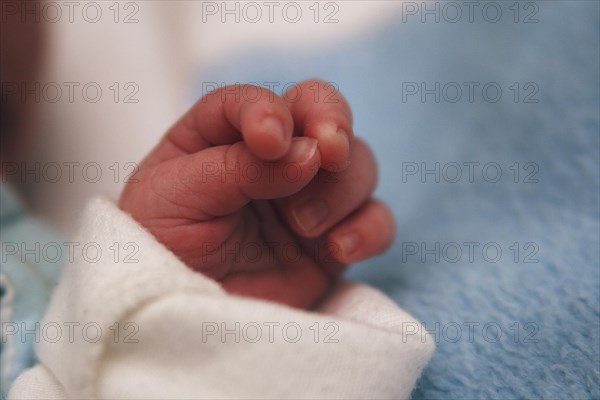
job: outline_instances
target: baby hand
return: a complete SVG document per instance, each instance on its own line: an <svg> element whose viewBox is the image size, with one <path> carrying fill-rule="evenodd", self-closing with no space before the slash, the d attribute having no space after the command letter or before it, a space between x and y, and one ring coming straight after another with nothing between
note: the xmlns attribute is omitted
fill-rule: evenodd
<svg viewBox="0 0 600 400"><path fill-rule="evenodd" d="M142 163L132 182L127 184L118 204L191 268L219 281L226 290L237 294L262 298L304 308L314 305L335 281L346 264L359 261L385 251L394 237L394 223L390 211L382 202L371 199L377 176L375 160L368 146L362 141L353 137L351 111L344 97L324 82L311 80L299 84L281 97L266 89L247 85L227 87L204 96L175 124Z"/></svg>

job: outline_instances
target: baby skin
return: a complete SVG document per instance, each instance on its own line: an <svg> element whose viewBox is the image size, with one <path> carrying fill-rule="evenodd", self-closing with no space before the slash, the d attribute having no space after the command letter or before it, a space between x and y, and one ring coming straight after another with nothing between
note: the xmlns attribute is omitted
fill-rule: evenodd
<svg viewBox="0 0 600 400"><path fill-rule="evenodd" d="M281 96L261 87L237 85L212 92L200 99L166 134L140 165L139 169L126 186L119 201L120 208L131 215L189 267L216 280L230 293L269 300L301 308L313 307L336 282L346 265L363 260L385 251L395 237L392 213L384 203L372 198L377 179L376 161L367 144L353 135L351 109L342 95L325 82L308 79Z"/></svg>

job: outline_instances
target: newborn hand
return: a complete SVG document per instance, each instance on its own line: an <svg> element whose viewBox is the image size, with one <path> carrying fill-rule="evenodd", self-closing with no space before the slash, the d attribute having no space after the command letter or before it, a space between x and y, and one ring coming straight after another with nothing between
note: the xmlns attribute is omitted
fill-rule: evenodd
<svg viewBox="0 0 600 400"><path fill-rule="evenodd" d="M120 199L120 207L130 214L191 268L219 281L228 292L262 298L304 308L314 305L335 281L347 263L359 261L384 251L392 241L394 232L393 218L385 204L370 198L376 183L376 165L372 153L364 142L353 137L351 112L346 101L332 86L320 81L305 81L281 97L263 88L240 85L221 89L203 97L175 124L142 163L132 182L128 183Z"/></svg>

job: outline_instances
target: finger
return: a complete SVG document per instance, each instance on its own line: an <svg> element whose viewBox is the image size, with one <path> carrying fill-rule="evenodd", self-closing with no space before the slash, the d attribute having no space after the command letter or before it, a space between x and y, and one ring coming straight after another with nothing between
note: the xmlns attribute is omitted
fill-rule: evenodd
<svg viewBox="0 0 600 400"><path fill-rule="evenodd" d="M233 273L224 278L221 283L225 290L234 294L259 298L303 309L311 308L320 299L330 286L330 279L325 272L305 256L301 259L282 268L277 268L264 271L246 272Z"/></svg>
<svg viewBox="0 0 600 400"><path fill-rule="evenodd" d="M298 261L301 249L297 242L297 238L292 233L281 221L272 201L266 200L257 200L252 202L239 213L236 223L230 224L235 226L233 230L229 229L218 233L218 227L211 221L202 224L203 227L209 224L213 227L202 241L202 246L210 250L201 255L204 257L202 264L197 262L189 265L199 265L201 271L207 274L207 269L211 268L216 273L208 273L211 277L221 280L226 274L221 273L226 265L226 273L258 271L282 267L282 263Z"/></svg>
<svg viewBox="0 0 600 400"><path fill-rule="evenodd" d="M340 262L346 264L358 262L379 254L385 251L392 244L395 234L395 225L393 215L389 209L383 202L376 200L370 200L357 211L332 229L327 236L328 247L331 256Z"/></svg>
<svg viewBox="0 0 600 400"><path fill-rule="evenodd" d="M163 220L158 227L154 224L146 224L146 228L157 237L164 239L170 244L169 248L188 266L216 280L221 280L229 274L237 272L253 272L279 268L285 263L298 261L302 249L297 243L297 239L280 220L271 201L265 200L252 201L238 213L197 224L165 224Z"/></svg>
<svg viewBox="0 0 600 400"><path fill-rule="evenodd" d="M378 200L370 199L357 210L334 227L326 234L317 238L307 239L302 239L303 246L316 263L325 271L332 281L338 279L348 265L379 254L387 249L392 242L395 235L395 225L392 213L386 205Z"/></svg>
<svg viewBox="0 0 600 400"><path fill-rule="evenodd" d="M303 188L314 177L320 166L320 158L315 140L310 138L294 138L291 148L284 158L275 162L266 162L252 153L244 142L238 142L232 145L211 147L199 153L173 159L141 172L147 176L140 178L140 183L148 187L125 187L132 192L122 195L122 201L130 203L120 205L133 213L138 220L158 218L164 219L175 218L192 219L196 221L203 221L235 212L251 200L280 198L295 193Z"/></svg>
<svg viewBox="0 0 600 400"><path fill-rule="evenodd" d="M371 195L376 185L377 173L375 159L368 146L362 141L357 138L352 147L350 157L351 163L348 169L337 173L321 170L312 182L296 194L279 202L290 226L299 236L312 238L319 236L341 221L366 201Z"/></svg>
<svg viewBox="0 0 600 400"><path fill-rule="evenodd" d="M146 160L148 165L154 165L176 157L197 152L211 146L231 144L243 139L255 155L266 160L274 160L282 157L289 150L293 129L293 121L290 111L281 97L263 87L236 84L219 89L204 96L175 124L169 130L163 139Z"/></svg>
<svg viewBox="0 0 600 400"><path fill-rule="evenodd" d="M324 168L331 171L340 171L348 167L350 145L353 139L352 118L351 110L346 100L337 89L336 85L318 80L307 80L289 89L283 97L291 111L293 117L296 133L315 138L319 141L319 148Z"/></svg>

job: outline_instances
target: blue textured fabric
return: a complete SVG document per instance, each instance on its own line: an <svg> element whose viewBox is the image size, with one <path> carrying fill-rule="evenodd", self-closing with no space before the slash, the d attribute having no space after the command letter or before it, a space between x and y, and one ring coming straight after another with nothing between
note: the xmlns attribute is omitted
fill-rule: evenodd
<svg viewBox="0 0 600 400"><path fill-rule="evenodd" d="M1 317L0 366L0 398L4 399L15 378L25 369L33 366L36 362L34 347L36 341L43 340L39 324L48 303L52 291L59 275L63 259L61 235L40 221L28 215L22 207L15 193L5 184L0 184L0 245L1 249L0 266L0 313Z"/></svg>
<svg viewBox="0 0 600 400"><path fill-rule="evenodd" d="M376 194L391 204L399 226L395 246L385 255L353 267L348 275L379 287L426 324L438 340L437 351L413 393L414 399L501 398L600 398L600 365L599 86L599 2L535 2L539 10L523 8L517 24L508 8L514 2L500 2L504 15L497 24L476 17L475 23L461 22L420 23L417 17L403 23L400 14L368 36L310 50L285 52L259 48L247 49L225 65L216 65L199 73L202 82L289 82L315 76L337 83L353 107L356 132L369 140L380 162L380 184ZM408 96L413 82L432 88L440 81L440 103L435 103L434 95ZM465 82L479 82L470 103ZM455 82L464 89L459 101L452 103L457 94L448 82ZM434 172L421 176L422 167L434 170L439 162L439 184ZM536 23L522 23L525 14L535 12ZM503 90L501 100L492 103L497 85ZM462 176L456 183L457 171L456 162L461 168ZM487 86L487 99L481 91L486 83L496 83ZM475 169L470 180L469 164ZM503 175L494 183L499 169Z"/></svg>

